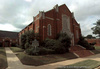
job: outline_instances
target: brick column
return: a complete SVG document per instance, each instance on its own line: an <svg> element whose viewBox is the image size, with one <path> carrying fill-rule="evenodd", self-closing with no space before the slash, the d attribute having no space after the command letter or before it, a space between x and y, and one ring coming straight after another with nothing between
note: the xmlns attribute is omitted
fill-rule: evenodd
<svg viewBox="0 0 100 69"><path fill-rule="evenodd" d="M3 47L5 47L4 44L4 39L2 40L3 42Z"/></svg>

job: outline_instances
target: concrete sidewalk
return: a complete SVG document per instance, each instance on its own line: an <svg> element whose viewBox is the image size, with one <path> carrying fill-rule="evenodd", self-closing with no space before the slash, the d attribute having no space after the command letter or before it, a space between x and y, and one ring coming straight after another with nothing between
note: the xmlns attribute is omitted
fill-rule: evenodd
<svg viewBox="0 0 100 69"><path fill-rule="evenodd" d="M29 67L24 65L23 65L17 57L10 49L11 48L6 48L8 47L5 48L7 57L8 67L7 69L24 69Z"/></svg>
<svg viewBox="0 0 100 69"><path fill-rule="evenodd" d="M67 65L73 64L81 61L87 60L90 59L88 60L93 60L100 61L100 54L94 55L84 58L80 58L68 60L54 63L49 64L40 66L29 66L23 65L17 57L10 49L11 48L5 48L7 56L8 66L8 68L6 69L53 69Z"/></svg>
<svg viewBox="0 0 100 69"><path fill-rule="evenodd" d="M97 55L88 56L90 57L81 58L73 59L60 62L58 62L50 64L39 66L34 69L56 69L56 68L68 65L72 64L86 60L93 60L100 61L100 54L95 54ZM29 69L33 69L31 66ZM100 67L98 68L96 69L99 69Z"/></svg>
<svg viewBox="0 0 100 69"><path fill-rule="evenodd" d="M68 60L60 62L49 64L41 66L39 66L35 69L53 69L64 66L72 64L86 60L93 60L100 61L100 54L95 54L97 55L93 55L85 58L80 58ZM100 67L100 65L99 68L96 69L99 69ZM30 68L29 67L29 69L30 69ZM32 69L32 68L31 67L31 69Z"/></svg>

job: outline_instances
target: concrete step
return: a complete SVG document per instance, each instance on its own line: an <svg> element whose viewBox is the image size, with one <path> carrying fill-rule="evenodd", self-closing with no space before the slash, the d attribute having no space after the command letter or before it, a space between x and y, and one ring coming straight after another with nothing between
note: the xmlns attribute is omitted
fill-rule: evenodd
<svg viewBox="0 0 100 69"><path fill-rule="evenodd" d="M79 51L74 51L75 54L79 57L85 57L90 56L95 54L89 50L81 50Z"/></svg>
<svg viewBox="0 0 100 69"><path fill-rule="evenodd" d="M70 52L74 53L74 54L78 56L76 57L86 57L94 54L92 51L88 50L87 51L84 47L80 46L76 45L78 46L71 46L70 48Z"/></svg>
<svg viewBox="0 0 100 69"><path fill-rule="evenodd" d="M70 48L70 52L72 52L82 50L86 50L84 47L80 46L71 46Z"/></svg>

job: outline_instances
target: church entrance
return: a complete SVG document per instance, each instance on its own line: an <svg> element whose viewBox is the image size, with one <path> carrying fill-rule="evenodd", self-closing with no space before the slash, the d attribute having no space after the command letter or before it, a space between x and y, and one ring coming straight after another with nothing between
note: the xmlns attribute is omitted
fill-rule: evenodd
<svg viewBox="0 0 100 69"><path fill-rule="evenodd" d="M9 47L10 45L10 41L5 41L4 43L4 47Z"/></svg>

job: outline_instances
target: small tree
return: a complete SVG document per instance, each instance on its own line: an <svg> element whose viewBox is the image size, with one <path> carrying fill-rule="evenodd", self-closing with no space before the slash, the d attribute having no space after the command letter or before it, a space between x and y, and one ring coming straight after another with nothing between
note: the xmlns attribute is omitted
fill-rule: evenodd
<svg viewBox="0 0 100 69"><path fill-rule="evenodd" d="M57 40L54 45L53 47L54 53L60 54L65 53L66 53L66 49L63 44L64 43L62 43L58 40Z"/></svg>
<svg viewBox="0 0 100 69"><path fill-rule="evenodd" d="M59 36L58 40L60 41L65 48L68 53L71 43L71 38L65 33L61 33Z"/></svg>
<svg viewBox="0 0 100 69"><path fill-rule="evenodd" d="M45 41L45 47L49 49L52 49L56 41L57 40L49 39L47 38Z"/></svg>
<svg viewBox="0 0 100 69"><path fill-rule="evenodd" d="M26 34L26 43L27 41L30 45L32 40L33 42L35 35L33 30L32 30L30 31L28 31L24 34Z"/></svg>
<svg viewBox="0 0 100 69"><path fill-rule="evenodd" d="M86 48L87 49L92 50L96 49L94 47L87 42L84 38L84 37L81 36L78 42L78 44Z"/></svg>
<svg viewBox="0 0 100 69"><path fill-rule="evenodd" d="M33 29L32 31L28 31L21 35L21 46L24 50L26 46L27 49L28 46L26 45L29 45L33 42L30 41L33 41L35 36Z"/></svg>
<svg viewBox="0 0 100 69"><path fill-rule="evenodd" d="M27 41L25 44L25 49L29 48L30 45Z"/></svg>
<svg viewBox="0 0 100 69"><path fill-rule="evenodd" d="M100 38L100 19L94 24L95 26L91 28L93 30L93 34L98 35L96 36Z"/></svg>
<svg viewBox="0 0 100 69"><path fill-rule="evenodd" d="M96 38L91 35L88 35L84 38L87 38L89 39Z"/></svg>
<svg viewBox="0 0 100 69"><path fill-rule="evenodd" d="M27 54L32 55L38 55L39 51L39 47L30 46L25 50Z"/></svg>
<svg viewBox="0 0 100 69"><path fill-rule="evenodd" d="M21 48L24 49L25 49L26 38L26 34L22 34L21 37Z"/></svg>
<svg viewBox="0 0 100 69"><path fill-rule="evenodd" d="M31 30L29 34L29 38L30 44L32 40L33 41L35 37L35 34L33 30L32 31Z"/></svg>

